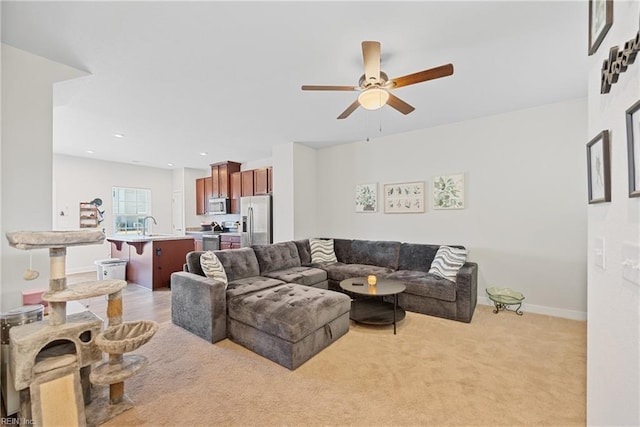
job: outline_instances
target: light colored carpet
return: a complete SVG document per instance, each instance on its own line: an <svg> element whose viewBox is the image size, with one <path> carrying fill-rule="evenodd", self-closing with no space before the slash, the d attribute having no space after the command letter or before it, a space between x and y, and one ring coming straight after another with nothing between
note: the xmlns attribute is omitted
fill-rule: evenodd
<svg viewBox="0 0 640 427"><path fill-rule="evenodd" d="M528 313L518 316L511 312L492 313L492 307L478 306L472 322L467 324L411 313L400 323L395 337L391 327L375 327L351 324L350 332L293 372L227 340L212 345L170 323L162 324L155 338L135 352L149 357L149 367L125 383L125 391L137 406L105 424L109 426L145 425L150 426L272 425L437 426L493 426L498 425L565 426L584 425L586 421L586 323Z"/></svg>

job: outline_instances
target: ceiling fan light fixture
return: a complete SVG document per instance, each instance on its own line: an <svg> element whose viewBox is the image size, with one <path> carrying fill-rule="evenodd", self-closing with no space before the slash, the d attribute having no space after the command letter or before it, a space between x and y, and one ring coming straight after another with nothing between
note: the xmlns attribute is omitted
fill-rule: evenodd
<svg viewBox="0 0 640 427"><path fill-rule="evenodd" d="M359 102L362 107L368 110L374 110L379 109L384 106L387 102L389 98L389 93L384 89L377 87L373 87L367 89L360 93L358 97Z"/></svg>

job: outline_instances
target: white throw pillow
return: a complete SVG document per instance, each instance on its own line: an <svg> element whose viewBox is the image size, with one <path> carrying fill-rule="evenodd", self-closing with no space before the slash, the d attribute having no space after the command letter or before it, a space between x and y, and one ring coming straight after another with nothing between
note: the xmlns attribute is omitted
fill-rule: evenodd
<svg viewBox="0 0 640 427"><path fill-rule="evenodd" d="M324 240L322 239L310 239L311 259L312 263L336 263L337 259L334 250L334 243L333 239Z"/></svg>
<svg viewBox="0 0 640 427"><path fill-rule="evenodd" d="M447 246L441 246L438 250L431 265L429 272L438 276L442 277L456 283L456 277L459 270L464 264L466 262L466 258L468 251L465 249L456 248Z"/></svg>
<svg viewBox="0 0 640 427"><path fill-rule="evenodd" d="M200 260L201 266L204 273L206 277L214 279L220 281L224 283L226 288L228 284L228 279L224 268L222 264L216 255L211 251L207 251L201 255Z"/></svg>

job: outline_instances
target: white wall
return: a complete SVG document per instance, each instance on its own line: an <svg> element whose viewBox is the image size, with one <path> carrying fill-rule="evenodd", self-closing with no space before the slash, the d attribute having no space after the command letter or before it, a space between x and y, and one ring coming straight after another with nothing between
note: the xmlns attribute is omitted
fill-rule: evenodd
<svg viewBox="0 0 640 427"><path fill-rule="evenodd" d="M196 206L195 183L196 179L204 177L211 173L210 170L203 169L183 168L184 184L183 189L184 195L183 199L184 205L184 209L185 226L188 228L198 228L205 217L201 215L196 215Z"/></svg>
<svg viewBox="0 0 640 427"><path fill-rule="evenodd" d="M317 174L317 150L297 144L294 144L293 148L294 160L294 172L293 176L294 188L294 201L295 205L294 220L293 239L300 239L318 235L318 208L317 187L318 183Z"/></svg>
<svg viewBox="0 0 640 427"><path fill-rule="evenodd" d="M31 289L48 287L48 273L49 267L48 250L33 250L34 268L42 273L37 280L26 282L22 279L23 272L29 265L29 253L10 248L4 236L7 231L32 230L52 230L52 115L53 107L52 98L54 82L86 75L84 72L2 44L2 117L1 178L2 188L1 259L2 311L21 305L21 291Z"/></svg>
<svg viewBox="0 0 640 427"><path fill-rule="evenodd" d="M294 239L295 196L294 191L295 188L294 183L294 143L286 143L277 145L272 148L273 168L273 195L272 199L273 221L273 242L285 241ZM315 184L312 188L315 190Z"/></svg>
<svg viewBox="0 0 640 427"><path fill-rule="evenodd" d="M469 259L479 264L478 293L481 298L487 286L509 287L522 291L527 299L525 309L572 318L586 319L586 187L585 180L586 100L582 99L427 129L319 150L317 156L317 230L319 235L348 238L392 240L423 243L465 245L470 251ZM383 214L382 193L383 183L422 181L427 185L427 212L415 214ZM466 181L466 208L461 210L433 210L431 187L434 175L464 173ZM361 183L378 183L378 213L355 213L354 186Z"/></svg>
<svg viewBox="0 0 640 427"><path fill-rule="evenodd" d="M113 224L112 187L125 187L150 189L152 198L151 204L152 214L159 224L155 225L149 219L149 224L154 233L172 233L172 208L173 174L171 170L112 162L62 155L53 155L53 176L55 192L55 208L56 216L55 229L78 229L79 212L78 203L82 201L90 201L97 197L103 200L101 208L105 210L104 219L99 228L104 230L108 237L114 232ZM106 241L103 245L85 246L67 249L67 272L71 273L95 269L93 262L98 259L109 258L109 246ZM60 216L61 211L65 212L65 216Z"/></svg>
<svg viewBox="0 0 640 427"><path fill-rule="evenodd" d="M316 188L317 183L316 164L316 150L296 143L288 143L274 146L272 151L273 157L273 241L277 242L317 236L317 203Z"/></svg>
<svg viewBox="0 0 640 427"><path fill-rule="evenodd" d="M270 157L268 158L248 161L241 164L241 170L248 170L261 168L265 167L272 166L273 162L272 158Z"/></svg>
<svg viewBox="0 0 640 427"><path fill-rule="evenodd" d="M609 94L600 94L600 72L603 60L607 58L610 48L616 46L623 47L624 43L635 37L640 29L638 21L640 2L614 1L613 25L597 51L590 59L588 98L588 141L607 128L611 136L611 202L588 206L588 241L591 246L588 259L588 330L587 371L587 423L592 426L613 425L640 426L640 285L622 278L623 245L628 244L638 246L640 242L640 198L628 198L627 140L626 136L625 111L640 99L640 57L620 76L618 82L613 85ZM594 240L604 238L605 258L604 268L595 265L593 247ZM635 259L636 266L640 259Z"/></svg>

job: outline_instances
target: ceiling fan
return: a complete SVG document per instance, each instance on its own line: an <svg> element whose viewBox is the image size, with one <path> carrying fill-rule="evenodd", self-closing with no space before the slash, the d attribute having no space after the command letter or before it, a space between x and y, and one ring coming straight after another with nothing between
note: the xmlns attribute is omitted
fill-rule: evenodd
<svg viewBox="0 0 640 427"><path fill-rule="evenodd" d="M380 43L376 41L362 41L362 48L365 73L360 77L358 86L336 86L314 85L302 85L301 90L320 91L360 91L358 98L343 112L336 119L343 119L347 117L360 106L366 109L373 110L378 109L387 104L405 115L411 113L415 108L394 95L389 91L402 87L451 75L453 74L453 64L448 64L392 79L389 79L386 73L380 70Z"/></svg>

